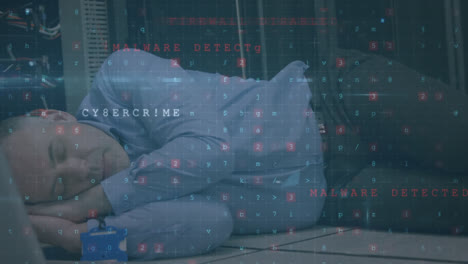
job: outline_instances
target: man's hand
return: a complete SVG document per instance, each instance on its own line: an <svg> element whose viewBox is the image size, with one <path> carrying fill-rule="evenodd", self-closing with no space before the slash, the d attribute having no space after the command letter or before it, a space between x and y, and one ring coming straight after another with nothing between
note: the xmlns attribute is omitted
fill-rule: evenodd
<svg viewBox="0 0 468 264"><path fill-rule="evenodd" d="M30 215L30 220L33 228L36 233L39 240L41 242L61 247L72 253L81 253L81 247L80 233L87 232L87 227L86 223L76 224L70 221L55 217Z"/></svg>
<svg viewBox="0 0 468 264"><path fill-rule="evenodd" d="M99 184L84 192L78 196L78 200L72 199L28 206L26 206L29 214L34 215L57 217L77 223L85 222L89 218L94 218L98 216L109 215L112 211L111 206L100 184Z"/></svg>

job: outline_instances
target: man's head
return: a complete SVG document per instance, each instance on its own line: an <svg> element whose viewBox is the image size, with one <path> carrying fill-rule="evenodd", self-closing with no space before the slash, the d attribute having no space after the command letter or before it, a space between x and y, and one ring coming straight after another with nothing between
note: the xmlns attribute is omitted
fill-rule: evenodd
<svg viewBox="0 0 468 264"><path fill-rule="evenodd" d="M67 113L53 110L47 110L44 115L37 117L26 116L10 118L0 123L0 143L9 163L16 183L21 194L26 197L25 201L32 203L51 201L57 200L60 195L66 199L84 191L97 184L104 178L108 177L128 167L129 165L128 157L120 145L114 139L95 127L80 123L71 115Z"/></svg>

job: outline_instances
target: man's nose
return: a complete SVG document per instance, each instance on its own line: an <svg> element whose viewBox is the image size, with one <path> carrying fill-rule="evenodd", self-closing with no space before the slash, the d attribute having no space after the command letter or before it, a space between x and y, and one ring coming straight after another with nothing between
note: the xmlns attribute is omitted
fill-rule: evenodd
<svg viewBox="0 0 468 264"><path fill-rule="evenodd" d="M73 180L77 181L81 181L86 180L88 175L89 169L87 162L88 161L78 158L68 158L67 160L57 166L60 171L64 174L68 176L68 180L73 181Z"/></svg>
<svg viewBox="0 0 468 264"><path fill-rule="evenodd" d="M64 179L65 188L64 199L69 199L78 194L88 189L93 186L93 185L88 177L89 173L89 165L85 160L77 158L68 158L65 162L61 164L60 173L63 175Z"/></svg>

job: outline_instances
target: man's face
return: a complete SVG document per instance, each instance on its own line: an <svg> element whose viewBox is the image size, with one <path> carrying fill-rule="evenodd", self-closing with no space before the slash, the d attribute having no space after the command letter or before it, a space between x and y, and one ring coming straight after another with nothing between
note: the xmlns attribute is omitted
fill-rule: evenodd
<svg viewBox="0 0 468 264"><path fill-rule="evenodd" d="M20 193L26 197L24 201L32 203L51 201L56 201L60 195L65 200L84 191L99 183L104 179L128 167L129 165L128 157L118 142L97 128L76 122L74 118L67 120L47 120L39 117L29 118L23 129L17 131L8 137L4 145L4 150L9 161L10 166Z"/></svg>

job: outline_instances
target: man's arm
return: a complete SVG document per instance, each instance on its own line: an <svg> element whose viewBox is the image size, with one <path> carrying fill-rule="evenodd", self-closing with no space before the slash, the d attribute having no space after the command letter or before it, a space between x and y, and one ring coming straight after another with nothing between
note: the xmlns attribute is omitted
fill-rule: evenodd
<svg viewBox="0 0 468 264"><path fill-rule="evenodd" d="M142 51L120 51L112 54L103 64L94 81L91 89L79 109L129 109L129 113L133 113L134 108L138 110L138 116L131 114L123 117L123 110L119 116L105 116L88 112L84 116L82 110L78 110L77 119L81 122L114 131L133 162L130 167L104 180L101 185L116 215L150 202L173 199L202 190L222 179L231 176L232 168L232 156L229 150L230 144L229 134L223 130L224 124L215 101L206 103L202 101L206 93L215 93L220 76L213 74L213 85L209 86L194 81L193 76L180 67L173 67L170 61ZM161 109L179 109L175 115L172 111L170 116L165 116ZM149 116L144 116L143 109L149 109ZM154 108L159 110L157 117Z"/></svg>
<svg viewBox="0 0 468 264"><path fill-rule="evenodd" d="M129 258L140 261L185 257L207 253L222 244L230 237L233 227L233 219L228 207L224 204L213 201L208 201L201 194L194 194L174 200L152 202L118 215L104 217L105 226L113 226L119 229L125 229L127 236L127 253ZM88 231L98 226L98 220L92 219L87 222ZM201 222L195 219L204 219Z"/></svg>
<svg viewBox="0 0 468 264"><path fill-rule="evenodd" d="M167 144L162 148L140 156L128 169L124 170L101 182L102 187L116 215L145 204L156 201L170 200L200 191L231 175L231 164L230 155L222 150L222 145L215 140L207 137L200 138L192 137L180 137Z"/></svg>
<svg viewBox="0 0 468 264"><path fill-rule="evenodd" d="M99 216L105 216L111 214L112 210L111 206L101 186L102 185L97 185L77 196L80 198L77 200L72 199L68 200L60 201L29 206L26 207L29 214L42 216L59 217L77 223L83 222L88 218L93 218Z"/></svg>
<svg viewBox="0 0 468 264"><path fill-rule="evenodd" d="M48 216L44 216L30 215L30 220L33 228L37 235L40 242L46 243L52 245L61 247L72 253L81 253L81 246L80 233L87 232L87 224L83 223L77 224L67 220L60 218Z"/></svg>

